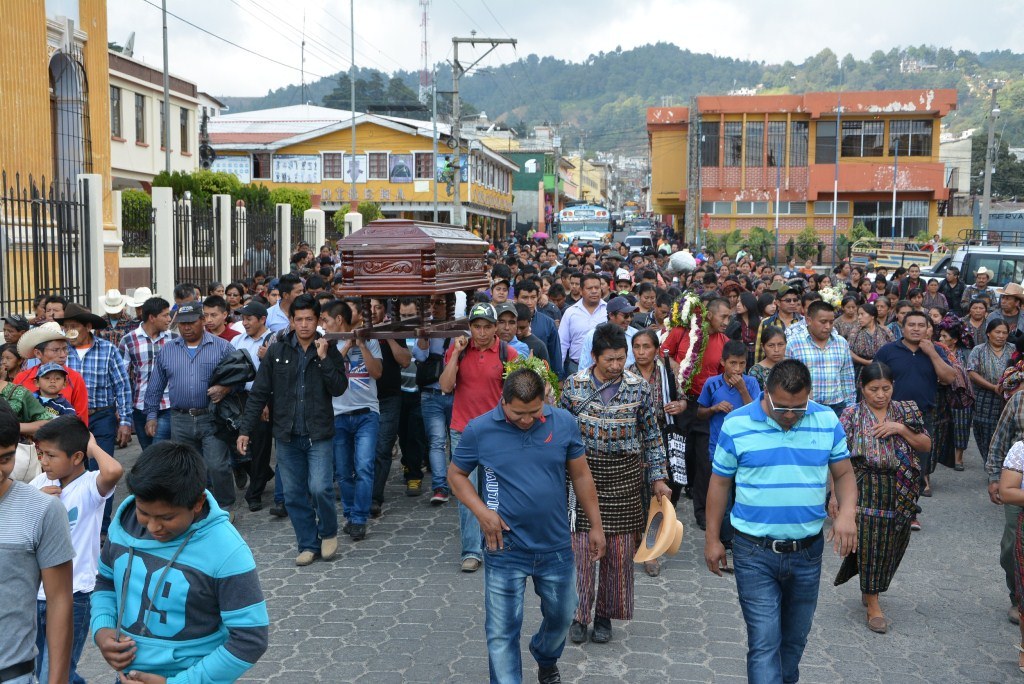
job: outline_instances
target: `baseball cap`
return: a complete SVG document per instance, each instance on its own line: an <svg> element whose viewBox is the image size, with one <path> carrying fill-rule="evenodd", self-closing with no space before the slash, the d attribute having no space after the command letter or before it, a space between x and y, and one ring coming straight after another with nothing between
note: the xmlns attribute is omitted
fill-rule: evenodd
<svg viewBox="0 0 1024 684"><path fill-rule="evenodd" d="M637 311L637 307L631 304L627 298L622 296L612 297L607 304L606 310L607 314L618 313L629 313Z"/></svg>
<svg viewBox="0 0 1024 684"><path fill-rule="evenodd" d="M41 378L52 372L58 372L62 373L66 376L68 375L67 370L61 365L57 363L51 362L42 365L39 369L37 377Z"/></svg>
<svg viewBox="0 0 1024 684"><path fill-rule="evenodd" d="M175 316L175 320L180 323L189 323L194 322L203 317L203 310L199 305L191 304L186 304L179 307Z"/></svg>
<svg viewBox="0 0 1024 684"><path fill-rule="evenodd" d="M492 323L497 323L497 315L494 306L489 303L478 303L472 307L469 313L468 318L470 322L477 319L484 319Z"/></svg>
<svg viewBox="0 0 1024 684"><path fill-rule="evenodd" d="M497 277L492 283L492 288L499 284L504 284L507 288L511 288L511 284L510 280L504 277Z"/></svg>
<svg viewBox="0 0 1024 684"><path fill-rule="evenodd" d="M268 316L268 312L267 308L258 302L252 301L237 311L241 315L260 317L264 317Z"/></svg>
<svg viewBox="0 0 1024 684"><path fill-rule="evenodd" d="M31 327L26 317L19 314L10 314L1 319L6 323L12 326L15 330L22 331L27 331Z"/></svg>
<svg viewBox="0 0 1024 684"><path fill-rule="evenodd" d="M618 281L632 282L631 277L629 271L623 268L616 269L615 280Z"/></svg>
<svg viewBox="0 0 1024 684"><path fill-rule="evenodd" d="M501 315L505 313L511 313L518 317L518 313L515 305L511 302L506 301L500 304L494 305L495 313L496 318L500 318Z"/></svg>

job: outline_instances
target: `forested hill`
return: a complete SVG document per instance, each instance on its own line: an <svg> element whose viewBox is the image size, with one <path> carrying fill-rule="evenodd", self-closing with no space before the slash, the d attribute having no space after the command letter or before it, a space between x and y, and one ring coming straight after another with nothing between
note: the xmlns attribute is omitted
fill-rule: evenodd
<svg viewBox="0 0 1024 684"><path fill-rule="evenodd" d="M758 94L796 93L820 90L860 90L916 88L956 88L959 92L959 109L946 120L952 131L983 127L988 109L988 82L994 79L1006 81L998 96L1001 109L998 132L1011 147L1024 146L1024 54L1007 51L977 53L925 46L876 51L866 60L838 56L826 49L800 63L771 64L695 53L664 42L626 50L619 48L591 56L580 64L532 54L513 63L488 68L465 77L461 83L462 99L474 109L520 130L545 122L558 124L566 148L574 149L583 135L586 149L636 153L646 150L645 108L661 104L688 105L693 95L722 94L738 88L758 88ZM405 104L414 99L419 76L415 71L384 74L366 68L357 73L357 86L366 101L384 99L384 103ZM300 86L293 85L256 97L222 97L234 112L300 103ZM348 102L348 74L340 74L306 85L306 100L315 104ZM438 64L439 90L450 90L451 74L448 64ZM356 108L362 108L358 94Z"/></svg>

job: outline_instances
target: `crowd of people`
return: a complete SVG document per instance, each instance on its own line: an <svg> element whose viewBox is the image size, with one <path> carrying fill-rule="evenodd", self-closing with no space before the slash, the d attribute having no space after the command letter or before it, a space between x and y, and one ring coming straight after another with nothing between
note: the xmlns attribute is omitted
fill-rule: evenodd
<svg viewBox="0 0 1024 684"><path fill-rule="evenodd" d="M451 302L439 292L421 312L419 300L347 297L332 249L298 245L291 272L269 280L261 271L241 283L179 284L167 300L142 286L128 296L112 289L95 312L52 292L38 298L34 315L6 314L0 356L0 554L17 582L0 585L0 621L11 638L0 643L0 681L84 681L75 670L84 645L91 640L123 682L233 681L253 665L267 647L269 620L251 552L233 524L239 497L251 511L288 519L295 533L297 566L334 559L342 539L357 544L373 534L373 521L385 514L394 453L399 450L403 493L441 507L458 498L461 572L485 571L486 634L492 682L522 681L519 646L525 578L533 577L544 619L530 646L542 684L560 681L557 663L566 643L613 641L613 620L631 620L634 609L634 562L652 506L689 499L711 573L733 572L748 634L748 677L751 682L795 681L817 602L822 553L828 540L843 560L835 585L858 576L867 629L883 634L891 628L880 603L915 532L928 522L920 498L934 495L930 476L939 464L961 472L971 433L985 465L991 499L1007 513L1000 551L1014 623L1024 588L1024 331L1024 288L1012 283L997 294L984 267L967 286L953 267L942 280L924 280L917 265L891 272L842 263L828 272L790 262L781 269L747 254L711 254L695 248L683 271L670 261L686 245L664 241L656 252L574 245L563 253L544 244L494 244L487 257L489 288L459 295L456 317L466 319L469 332L446 338L372 339L362 335L324 337L390 321L448 322ZM127 474L114 456L135 439L143 452ZM112 494L123 477L130 495L113 511ZM655 577L663 568L656 557L637 565Z"/></svg>

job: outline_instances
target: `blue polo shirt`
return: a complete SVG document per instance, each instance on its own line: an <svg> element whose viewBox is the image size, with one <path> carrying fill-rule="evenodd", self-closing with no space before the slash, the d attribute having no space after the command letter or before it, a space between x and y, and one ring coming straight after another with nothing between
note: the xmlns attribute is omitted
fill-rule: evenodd
<svg viewBox="0 0 1024 684"><path fill-rule="evenodd" d="M765 413L759 400L728 413L723 423L712 465L713 474L736 480L735 500L730 519L734 528L749 535L779 539L801 539L820 533L826 515L824 506L829 465L850 457L845 432L833 410L811 401L806 414L788 432Z"/></svg>
<svg viewBox="0 0 1024 684"><path fill-rule="evenodd" d="M727 385L722 374L711 376L704 385L697 401L699 406L709 408L723 401L729 401L735 409L743 406L743 400L738 390ZM708 459L713 459L720 431L727 414L716 411L711 417L709 423L709 429L710 433ZM744 374L742 377L751 398L752 403L757 402L761 395L760 386L755 378Z"/></svg>
<svg viewBox="0 0 1024 684"><path fill-rule="evenodd" d="M902 339L885 345L877 352L873 361L887 364L893 372L893 388L892 401L914 401L922 412L926 414L935 404L938 385L938 378L930 358L921 351L911 351L904 343ZM941 358L948 362L948 356L940 346L935 347Z"/></svg>
<svg viewBox="0 0 1024 684"><path fill-rule="evenodd" d="M577 422L567 410L544 405L544 422L536 421L530 429L524 430L508 421L500 402L494 409L470 421L466 427L452 457L452 462L467 474L479 465L481 497L488 508L497 512L511 530L502 534L506 546L534 553L546 553L571 548L569 521L567 509L566 470L567 462L586 455Z"/></svg>

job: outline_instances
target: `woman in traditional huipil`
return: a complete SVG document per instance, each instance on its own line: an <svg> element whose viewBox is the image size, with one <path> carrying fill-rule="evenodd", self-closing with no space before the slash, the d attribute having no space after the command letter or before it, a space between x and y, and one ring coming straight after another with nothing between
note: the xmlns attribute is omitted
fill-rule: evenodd
<svg viewBox="0 0 1024 684"><path fill-rule="evenodd" d="M597 490L602 522L607 541L606 555L599 560L592 556L587 541L590 523L577 503L573 508L572 538L579 603L569 634L573 643L581 643L587 639L587 627L593 614L594 629L591 638L595 643L607 643L611 638L611 619L630 620L633 613L634 570L632 558L638 547L645 524L642 489L649 486L652 497L671 496L664 448L654 409L650 386L638 375L625 369L627 342L624 332L616 324L602 324L594 330L592 351L594 365L567 378L561 397L561 405L577 417Z"/></svg>
<svg viewBox="0 0 1024 684"><path fill-rule="evenodd" d="M892 401L893 377L891 369L883 363L871 363L862 370L859 383L863 398L859 403L845 409L841 417L858 483L858 544L856 552L846 557L834 582L838 586L859 573L863 604L867 607L867 626L874 632L885 633L888 626L878 600L878 594L887 590L908 545L920 484L920 466L916 452L929 450L931 441L924 429L923 416L914 401ZM830 502L830 515L838 511L834 497Z"/></svg>

